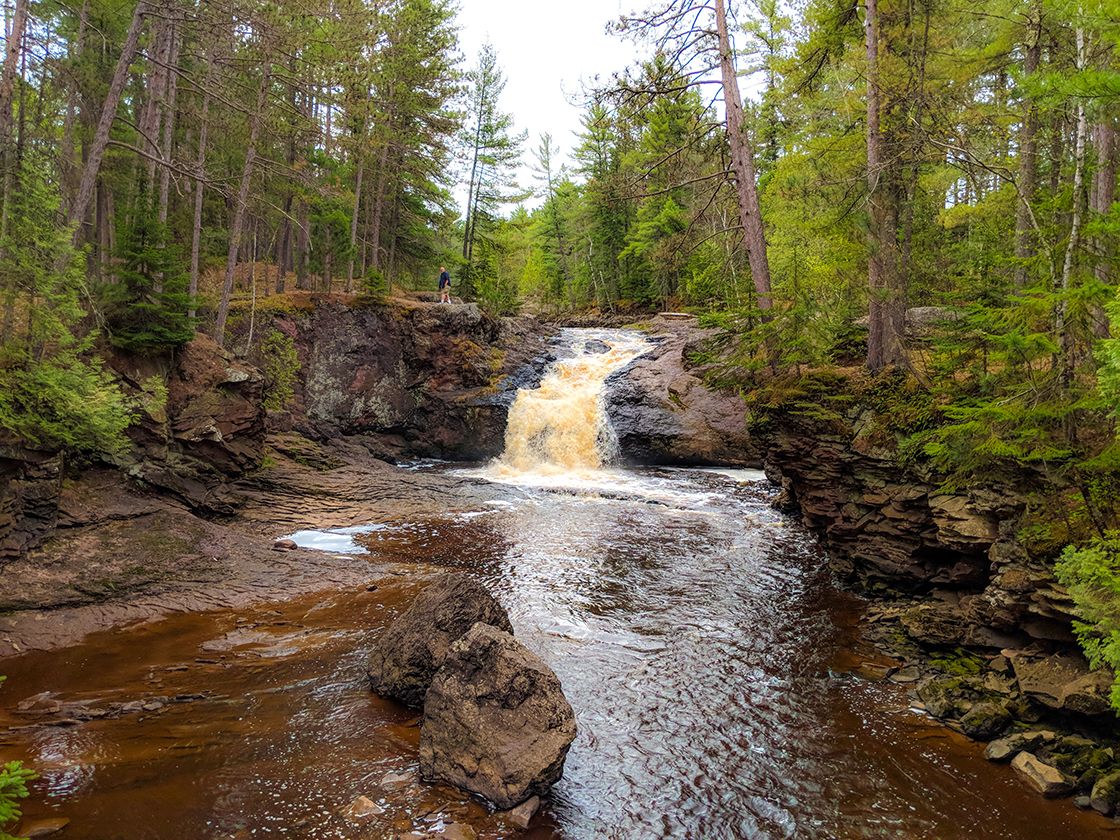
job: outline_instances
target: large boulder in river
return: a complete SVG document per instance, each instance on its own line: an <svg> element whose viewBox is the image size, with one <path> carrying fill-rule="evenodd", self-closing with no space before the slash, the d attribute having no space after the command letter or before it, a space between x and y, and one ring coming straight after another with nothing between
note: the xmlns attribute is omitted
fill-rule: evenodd
<svg viewBox="0 0 1120 840"><path fill-rule="evenodd" d="M561 777L565 758L576 731L574 714L553 671L534 654L507 633L481 623L452 645L425 698L419 753L421 774L425 779L445 781L485 797L501 810L511 808L532 796L543 794Z"/></svg>
<svg viewBox="0 0 1120 840"><path fill-rule="evenodd" d="M442 576L420 592L409 609L394 622L377 642L369 658L368 671L372 689L379 694L397 699L409 705L419 706L452 643L466 633L479 621L512 634L513 630L505 610L482 585L465 573L450 573Z"/></svg>

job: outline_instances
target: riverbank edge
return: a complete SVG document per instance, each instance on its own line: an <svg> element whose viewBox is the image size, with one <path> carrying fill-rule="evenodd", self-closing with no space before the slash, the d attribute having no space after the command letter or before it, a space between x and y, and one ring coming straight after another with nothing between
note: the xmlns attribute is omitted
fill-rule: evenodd
<svg viewBox="0 0 1120 840"><path fill-rule="evenodd" d="M822 539L836 583L868 601L862 625L864 639L897 664L884 670L870 669L865 676L888 679L907 688L914 708L985 746L985 758L1010 765L1023 782L1047 798L1072 799L1076 807L1114 816L1120 803L1120 728L1108 697L1115 677L1109 669L1091 670L1071 630L1077 607L1053 574L1053 547L1023 538L1058 492L1031 479L1033 494L1007 486L978 486L946 491L943 479L921 462L899 457L903 435L892 430L891 405L858 400L839 410L819 410L820 394L817 402L794 401L754 418L751 431L765 453L765 470L778 492L773 505L798 517Z"/></svg>

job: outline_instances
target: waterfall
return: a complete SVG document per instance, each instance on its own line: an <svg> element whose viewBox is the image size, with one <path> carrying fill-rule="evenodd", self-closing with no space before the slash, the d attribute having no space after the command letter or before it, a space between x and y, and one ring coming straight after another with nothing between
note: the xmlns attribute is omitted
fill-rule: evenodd
<svg viewBox="0 0 1120 840"><path fill-rule="evenodd" d="M573 356L558 361L550 368L537 389L519 391L509 412L504 453L489 469L496 477L528 474L551 475L594 472L618 457L618 440L604 410L603 385L610 374L620 369L650 347L640 333L594 330L566 330Z"/></svg>

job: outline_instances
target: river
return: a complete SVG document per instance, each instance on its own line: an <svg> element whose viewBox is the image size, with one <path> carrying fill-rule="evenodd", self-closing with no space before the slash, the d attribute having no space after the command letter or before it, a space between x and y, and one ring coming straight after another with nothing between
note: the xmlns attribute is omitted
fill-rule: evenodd
<svg viewBox="0 0 1120 840"><path fill-rule="evenodd" d="M905 689L881 679L887 664L859 640L860 601L832 587L824 556L809 533L767 505L771 491L760 472L730 470L611 467L613 438L592 406L603 375L643 348L633 334L578 334L612 348L560 361L558 375L513 410L506 457L490 465L415 464L412 469L505 485L503 496L386 524L295 534L296 541L353 558L366 555L390 562L391 574L360 588L328 591L244 610L189 614L91 636L78 646L5 660L0 729L4 758L22 758L42 773L24 807L27 822L66 817L68 838L379 838L463 821L487 838L744 840L748 838L1010 838L1028 840L1112 837L1113 823L1031 793L1007 767L988 764L977 745L912 710ZM579 732L552 797L527 831L512 831L478 801L416 780L417 713L369 694L363 668L373 641L432 575L449 568L469 571L488 584L509 612L518 638L554 668L576 713ZM68 725L43 725L15 703L43 692L40 703L63 703ZM342 810L359 795L370 796L385 812L364 824L347 819Z"/></svg>

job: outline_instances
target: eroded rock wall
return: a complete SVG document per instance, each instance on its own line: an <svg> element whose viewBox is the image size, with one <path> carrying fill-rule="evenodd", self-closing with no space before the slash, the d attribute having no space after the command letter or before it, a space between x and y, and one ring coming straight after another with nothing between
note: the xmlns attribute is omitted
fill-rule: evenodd
<svg viewBox="0 0 1120 840"><path fill-rule="evenodd" d="M639 464L671 464L758 467L762 462L761 452L747 427L745 403L736 395L707 388L690 360L690 355L710 333L687 322L658 319L654 323L651 349L608 379L606 391L606 410L618 437L623 457L629 462Z"/></svg>
<svg viewBox="0 0 1120 840"><path fill-rule="evenodd" d="M262 405L268 381L260 369L202 334L170 356L154 358L117 355L108 360L121 386L137 404L138 422L127 431L131 446L108 461L141 490L168 499L206 517L232 515L245 501L237 482L263 465L269 431L297 430L319 442L349 437L374 456L390 461L399 457L485 458L501 453L506 413L518 388L535 386L552 357L546 339L555 330L528 319L492 319L470 304L445 305L403 299L368 305L323 301L303 312L257 313L256 330L275 328L291 338L301 362L294 401L287 411L267 412ZM61 510L65 485L98 464L71 462L62 453L35 451L24 441L0 437L0 568L37 546L70 521ZM166 384L166 401L150 386L153 380ZM231 346L246 345L245 337L235 333Z"/></svg>
<svg viewBox="0 0 1120 840"><path fill-rule="evenodd" d="M310 314L277 317L274 326L292 338L299 354L301 373L293 415L322 434L360 435L387 457L425 456L477 460L501 453L507 410L518 387L536 385L550 358L544 337L552 331L528 319L493 319L472 304L436 305L420 301L400 301L390 305L348 306L338 303L322 303Z"/></svg>

